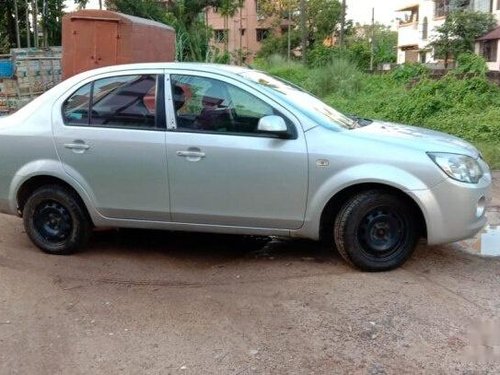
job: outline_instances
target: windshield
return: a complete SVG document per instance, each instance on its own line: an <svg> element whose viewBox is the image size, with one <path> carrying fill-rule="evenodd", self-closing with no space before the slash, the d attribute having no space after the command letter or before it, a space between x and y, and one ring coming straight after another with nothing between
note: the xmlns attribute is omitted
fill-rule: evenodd
<svg viewBox="0 0 500 375"><path fill-rule="evenodd" d="M240 75L268 89L270 89L291 105L319 124L328 128L337 129L340 127L346 129L358 128L357 122L349 117L339 112L304 90L297 86L285 81L258 71L245 71Z"/></svg>

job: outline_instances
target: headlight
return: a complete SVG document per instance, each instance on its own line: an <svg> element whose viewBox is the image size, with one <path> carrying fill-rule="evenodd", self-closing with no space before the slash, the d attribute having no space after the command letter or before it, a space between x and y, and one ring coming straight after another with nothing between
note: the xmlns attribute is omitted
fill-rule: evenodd
<svg viewBox="0 0 500 375"><path fill-rule="evenodd" d="M483 175L483 172L478 162L473 158L465 155L446 153L427 153L432 160L450 177L461 182L472 183L477 184Z"/></svg>

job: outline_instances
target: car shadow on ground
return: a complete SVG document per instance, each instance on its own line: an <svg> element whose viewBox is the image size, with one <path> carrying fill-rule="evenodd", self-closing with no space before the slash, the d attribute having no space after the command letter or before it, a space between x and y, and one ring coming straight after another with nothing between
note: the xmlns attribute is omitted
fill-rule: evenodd
<svg viewBox="0 0 500 375"><path fill-rule="evenodd" d="M102 231L96 231L93 235L90 245L83 253L90 255L94 253L141 255L160 253L165 256L179 260L192 260L220 262L241 259L273 259L308 260L321 263L342 261L336 250L320 242L300 239L286 239L274 237L243 236L186 232L179 232L132 229L111 229Z"/></svg>

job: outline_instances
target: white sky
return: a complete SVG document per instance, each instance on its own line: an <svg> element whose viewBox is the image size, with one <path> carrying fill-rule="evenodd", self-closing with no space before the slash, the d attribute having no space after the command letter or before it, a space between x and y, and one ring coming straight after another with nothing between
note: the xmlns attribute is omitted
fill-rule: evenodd
<svg viewBox="0 0 500 375"><path fill-rule="evenodd" d="M375 20L380 23L388 25L392 25L392 21L396 19L396 14L394 10L400 6L405 4L405 0L347 0L347 19L353 19L355 23L358 22L362 24L366 24L371 23L372 8L375 8ZM87 6L87 9L98 9L98 0L90 0ZM66 0L66 11L72 11L75 7L73 0Z"/></svg>
<svg viewBox="0 0 500 375"><path fill-rule="evenodd" d="M366 24L371 23L372 13L372 8L375 8L375 21L387 25L392 25L397 15L395 11L398 7L404 6L407 1L401 0L347 0L347 19L353 19L355 23L358 22L362 24Z"/></svg>

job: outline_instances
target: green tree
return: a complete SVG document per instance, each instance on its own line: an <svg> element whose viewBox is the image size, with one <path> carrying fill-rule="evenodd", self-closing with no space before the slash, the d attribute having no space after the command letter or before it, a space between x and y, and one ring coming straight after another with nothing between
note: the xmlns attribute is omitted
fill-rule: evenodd
<svg viewBox="0 0 500 375"><path fill-rule="evenodd" d="M14 7L14 0L0 0L0 9L2 10L0 13L0 27L4 40L3 50L8 52L9 48L20 47L26 47L26 13L27 9L25 1L17 0L18 14L18 24L20 32L20 37L21 45L17 47L16 36L16 23Z"/></svg>
<svg viewBox="0 0 500 375"><path fill-rule="evenodd" d="M41 12L40 22L43 30L45 42L47 43L47 46L61 45L62 18L64 14L64 0L38 0L39 4L38 8Z"/></svg>
<svg viewBox="0 0 500 375"><path fill-rule="evenodd" d="M434 48L434 56L444 59L446 69L450 59L455 58L461 54L474 51L475 40L495 27L496 23L493 15L489 13L477 12L466 10L457 10L449 14L443 25L436 29L437 35L428 46Z"/></svg>
<svg viewBox="0 0 500 375"><path fill-rule="evenodd" d="M348 36L346 42L347 53L351 60L355 61L361 69L369 69L370 65L372 42L373 37L373 54L374 66L384 63L391 63L396 62L397 58L396 52L397 42L397 32L391 31L389 27L379 24L372 25L365 25L356 27L357 32L353 32L352 35Z"/></svg>
<svg viewBox="0 0 500 375"><path fill-rule="evenodd" d="M106 3L107 8L113 10L123 13L156 21L166 23L167 20L165 7L156 0L107 0ZM81 2L88 2L85 0Z"/></svg>
<svg viewBox="0 0 500 375"><path fill-rule="evenodd" d="M342 7L341 3L337 0L307 0L306 13L309 43L311 44L316 40L321 41L327 37L332 35L338 28L341 19Z"/></svg>

